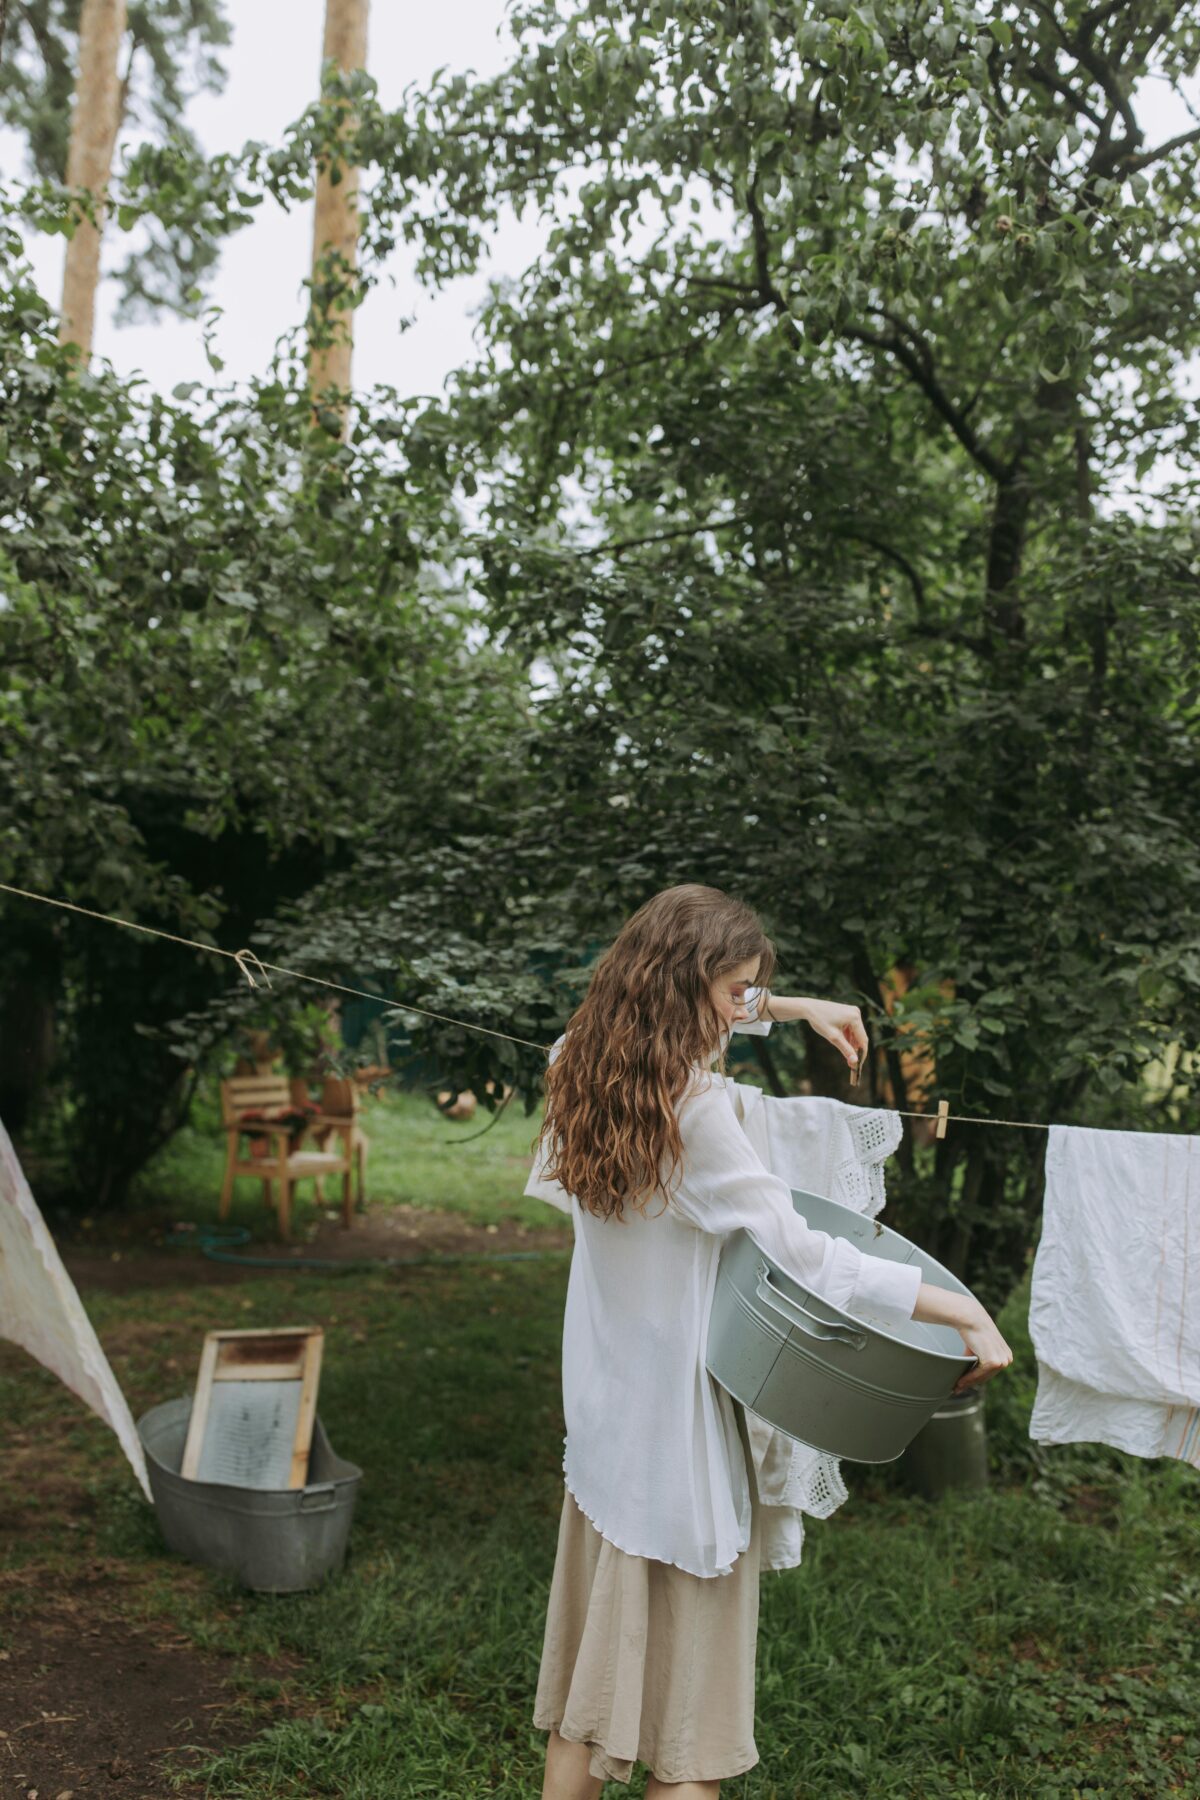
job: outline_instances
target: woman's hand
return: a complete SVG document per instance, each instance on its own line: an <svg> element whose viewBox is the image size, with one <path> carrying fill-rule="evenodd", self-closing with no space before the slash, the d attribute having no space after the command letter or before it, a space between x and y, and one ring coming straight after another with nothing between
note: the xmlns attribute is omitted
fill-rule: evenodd
<svg viewBox="0 0 1200 1800"><path fill-rule="evenodd" d="M951 1326L959 1332L968 1353L977 1358L976 1366L962 1375L952 1391L952 1395L959 1395L985 1383L1014 1360L1012 1353L987 1309L972 1295L944 1288L936 1283L922 1281L911 1317L916 1321Z"/></svg>
<svg viewBox="0 0 1200 1800"><path fill-rule="evenodd" d="M962 1376L951 1393L956 1396L983 1385L1002 1369L1009 1366L1013 1360L1012 1352L990 1315L980 1306L977 1317L965 1323L959 1323L957 1327L968 1352L979 1358L976 1367Z"/></svg>
<svg viewBox="0 0 1200 1800"><path fill-rule="evenodd" d="M856 1073L869 1048L869 1044L860 1009L856 1006L810 998L806 1003L805 1016L812 1027L844 1056L851 1071Z"/></svg>

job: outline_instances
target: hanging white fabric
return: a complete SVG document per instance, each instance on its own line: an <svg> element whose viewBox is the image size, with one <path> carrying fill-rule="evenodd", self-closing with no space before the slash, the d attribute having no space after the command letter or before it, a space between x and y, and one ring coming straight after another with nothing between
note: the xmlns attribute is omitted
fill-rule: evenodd
<svg viewBox="0 0 1200 1800"><path fill-rule="evenodd" d="M0 1336L17 1344L55 1374L113 1429L148 1500L151 1495L144 1456L133 1417L76 1290L61 1261L52 1236L41 1215L4 1126L0 1122Z"/></svg>
<svg viewBox="0 0 1200 1800"><path fill-rule="evenodd" d="M1200 1468L1200 1137L1052 1125L1049 1130L1042 1229L1031 1277L1030 1334L1038 1365L1038 1384L1029 1429L1031 1439L1052 1444L1098 1441L1142 1457L1173 1457Z"/></svg>

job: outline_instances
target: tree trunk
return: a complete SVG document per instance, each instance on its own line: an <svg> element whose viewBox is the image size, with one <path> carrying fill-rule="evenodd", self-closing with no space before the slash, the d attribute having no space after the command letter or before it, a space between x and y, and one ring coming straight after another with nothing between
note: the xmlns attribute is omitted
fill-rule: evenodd
<svg viewBox="0 0 1200 1800"><path fill-rule="evenodd" d="M96 224L81 214L67 246L59 334L60 343L78 345L85 363L91 353L106 193L121 114L122 85L118 73L118 52L126 27L126 0L83 0L79 33L79 66L74 98L66 180L69 187L86 189L93 196Z"/></svg>
<svg viewBox="0 0 1200 1800"><path fill-rule="evenodd" d="M359 169L343 165L319 167L316 186L309 343L309 382L314 403L330 387L346 395L350 390L353 335L353 308L351 304L356 273L359 224L357 204ZM349 72L366 68L368 0L326 0L323 62L333 58L341 70ZM344 438L349 417L345 401L334 401L330 409L340 418L340 433Z"/></svg>
<svg viewBox="0 0 1200 1800"><path fill-rule="evenodd" d="M1025 642L1026 631L1019 590L1019 584L1033 494L1028 470L1022 466L996 489L989 537L985 600L987 624L1011 647Z"/></svg>

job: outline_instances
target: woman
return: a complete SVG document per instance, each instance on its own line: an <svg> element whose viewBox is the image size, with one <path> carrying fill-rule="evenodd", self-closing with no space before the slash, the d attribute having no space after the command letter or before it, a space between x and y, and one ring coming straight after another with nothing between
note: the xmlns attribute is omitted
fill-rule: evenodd
<svg viewBox="0 0 1200 1800"><path fill-rule="evenodd" d="M956 1325L979 1364L959 1386L979 1385L1012 1359L991 1317L975 1301L922 1282L919 1268L864 1255L848 1240L810 1229L793 1207L790 1190L763 1166L738 1122L722 1080L728 1033L768 1001L775 951L750 908L712 888L687 883L656 895L631 917L594 971L587 995L550 1055L538 1164L526 1191L567 1198L576 1232L563 1328L564 1496L534 1714L534 1726L550 1731L542 1800L596 1800L604 1778L627 1782L638 1760L652 1769L646 1795L715 1800L721 1779L742 1774L758 1761L753 1728L758 1589L767 1508L759 1500L744 1411L706 1372L704 1350L720 1249L730 1231L745 1227L789 1275L840 1308ZM787 1017L805 1016L855 1065L867 1042L858 1008L820 1002L775 1001Z"/></svg>

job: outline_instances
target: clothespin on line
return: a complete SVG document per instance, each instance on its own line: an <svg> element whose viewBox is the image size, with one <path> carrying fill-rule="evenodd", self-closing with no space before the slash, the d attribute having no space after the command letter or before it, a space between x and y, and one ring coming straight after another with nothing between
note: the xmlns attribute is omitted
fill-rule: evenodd
<svg viewBox="0 0 1200 1800"><path fill-rule="evenodd" d="M946 1135L949 1107L948 1100L939 1100L937 1108L935 1135L935 1139L944 1139Z"/></svg>

